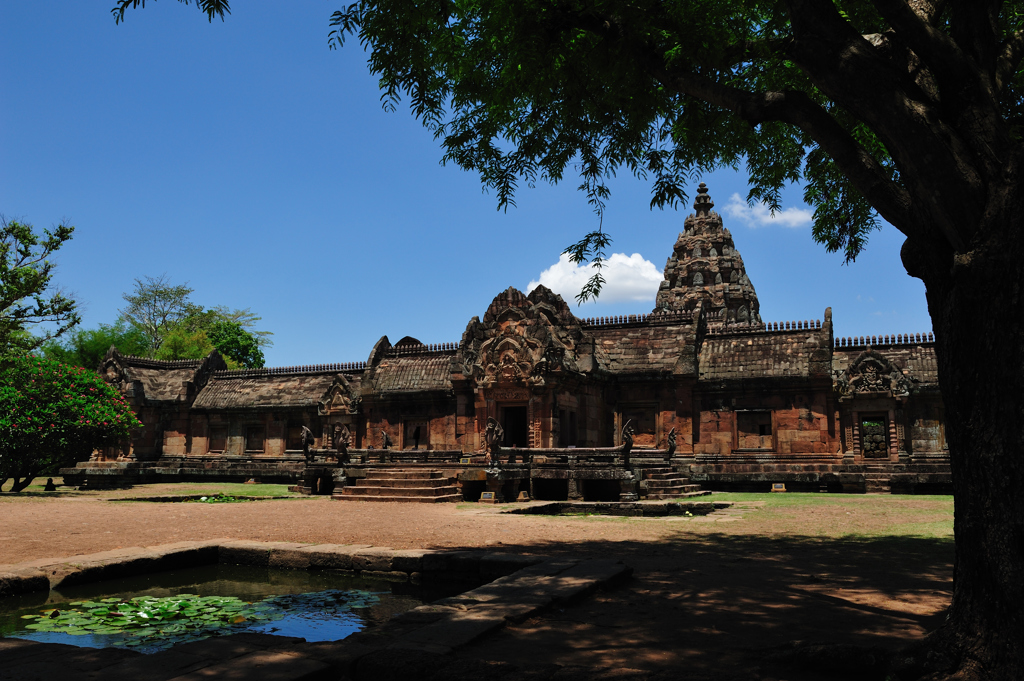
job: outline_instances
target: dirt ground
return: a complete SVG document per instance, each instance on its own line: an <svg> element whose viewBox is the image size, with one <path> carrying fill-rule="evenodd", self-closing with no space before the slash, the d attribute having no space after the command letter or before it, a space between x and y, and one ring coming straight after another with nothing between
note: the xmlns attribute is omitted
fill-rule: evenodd
<svg viewBox="0 0 1024 681"><path fill-rule="evenodd" d="M894 648L918 640L941 623L952 589L952 502L950 498L877 495L715 495L713 499L735 500L733 508L704 517L616 518L597 516L553 517L502 514L497 507L474 504L415 504L342 502L323 497L227 504L125 502L111 499L183 492L195 489L160 485L115 492L0 494L0 564L185 540L224 538L321 543L360 543L397 548L484 548L518 553L615 557L636 570L628 584L508 628L462 651L461 655L489 660L648 670L686 670L685 679L764 678L755 670L764 653L795 643L846 643Z"/></svg>

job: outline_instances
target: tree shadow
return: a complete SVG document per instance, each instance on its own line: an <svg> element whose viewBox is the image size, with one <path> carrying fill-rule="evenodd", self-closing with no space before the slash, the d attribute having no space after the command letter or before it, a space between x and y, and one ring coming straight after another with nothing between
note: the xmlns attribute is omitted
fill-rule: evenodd
<svg viewBox="0 0 1024 681"><path fill-rule="evenodd" d="M512 661L526 649L536 661L645 669L687 668L688 678L751 678L767 656L795 645L820 644L894 649L918 641L941 624L952 593L953 539L895 536L832 538L800 536L740 536L724 534L695 535L681 531L660 542L612 541L504 543L502 551L564 556L575 555L617 559L635 568L634 578L625 585L534 618L470 647L464 654L482 659ZM842 668L832 677L813 675L808 678L849 678Z"/></svg>

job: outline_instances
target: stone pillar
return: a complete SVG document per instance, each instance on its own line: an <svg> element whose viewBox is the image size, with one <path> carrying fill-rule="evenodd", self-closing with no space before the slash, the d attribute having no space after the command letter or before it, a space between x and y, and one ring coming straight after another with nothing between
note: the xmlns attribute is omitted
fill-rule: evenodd
<svg viewBox="0 0 1024 681"><path fill-rule="evenodd" d="M639 500L639 496L637 492L637 482L635 476L631 472L628 478L620 479L620 495L619 500L623 502L634 502Z"/></svg>
<svg viewBox="0 0 1024 681"><path fill-rule="evenodd" d="M568 481L568 500L573 501L578 501L583 499L583 495L579 492L577 480L572 471L570 471Z"/></svg>
<svg viewBox="0 0 1024 681"><path fill-rule="evenodd" d="M504 475L500 472L494 473L488 472L486 482L486 491L493 493L494 503L504 503L504 499L502 491L505 482Z"/></svg>

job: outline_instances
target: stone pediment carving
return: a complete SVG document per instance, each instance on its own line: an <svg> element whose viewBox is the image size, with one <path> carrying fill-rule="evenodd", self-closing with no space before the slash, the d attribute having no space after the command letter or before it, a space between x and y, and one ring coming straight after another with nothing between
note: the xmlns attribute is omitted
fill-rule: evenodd
<svg viewBox="0 0 1024 681"><path fill-rule="evenodd" d="M882 395L892 397L902 397L908 395L912 386L912 379L890 360L885 356L869 347L854 359L847 369L835 371L833 377L834 388L840 399L848 399L858 395Z"/></svg>
<svg viewBox="0 0 1024 681"><path fill-rule="evenodd" d="M477 318L471 320L464 335L459 360L461 372L481 387L514 386L538 387L544 385L554 373L579 373L578 361L583 339L583 332L578 321L561 298L543 286L539 286L528 296L511 287L497 296L489 307L482 321Z"/></svg>
<svg viewBox="0 0 1024 681"><path fill-rule="evenodd" d="M322 397L317 403L319 415L342 414L358 414L359 396L354 393L348 380L343 374L339 374Z"/></svg>

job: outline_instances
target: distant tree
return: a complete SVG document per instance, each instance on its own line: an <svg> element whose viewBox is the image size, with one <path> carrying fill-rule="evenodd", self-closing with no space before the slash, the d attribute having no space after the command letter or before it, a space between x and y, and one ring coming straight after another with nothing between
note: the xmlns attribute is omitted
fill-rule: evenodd
<svg viewBox="0 0 1024 681"><path fill-rule="evenodd" d="M94 370L98 368L109 348L114 345L122 354L146 356L150 349L150 341L141 330L121 320L112 325L101 324L97 329L79 329L68 334L59 342L51 342L41 348L46 357L71 365Z"/></svg>
<svg viewBox="0 0 1024 681"><path fill-rule="evenodd" d="M266 362L259 343L259 339L236 322L221 320L213 323L207 332L207 336L216 349L228 358L232 359L240 365L247 368L262 368Z"/></svg>
<svg viewBox="0 0 1024 681"><path fill-rule="evenodd" d="M202 312L202 308L193 304L189 299L193 289L186 284L178 285L171 285L166 273L156 277L145 276L141 278L135 278L135 291L122 295L127 305L119 311L121 318L144 333L148 340L151 352L158 351L166 335L177 325L188 317Z"/></svg>
<svg viewBox="0 0 1024 681"><path fill-rule="evenodd" d="M153 354L153 358L160 360L167 360L200 359L206 356L215 349L205 331L200 329L194 330L182 325L171 330L165 337L161 345Z"/></svg>
<svg viewBox="0 0 1024 681"><path fill-rule="evenodd" d="M9 479L13 479L12 492L21 491L40 475L56 473L59 469L87 459L94 449L118 444L129 439L131 429L142 426L122 395L93 371L39 356L22 356L13 359L0 373L0 487Z"/></svg>
<svg viewBox="0 0 1024 681"><path fill-rule="evenodd" d="M53 230L44 230L41 236L35 233L31 225L13 220L9 221L0 214L0 363L5 363L13 357L27 353L65 333L80 321L75 302L59 291L50 290L54 264L47 259L72 237L75 227L62 223Z"/></svg>
<svg viewBox="0 0 1024 681"><path fill-rule="evenodd" d="M233 310L223 306L206 309L190 300L193 289L186 284L173 286L166 275L136 279L135 292L123 294L129 305L120 311L124 321L147 337L149 345L145 355L166 360L201 358L216 348L224 355L230 366L262 367L264 360L261 348L271 345L270 337L273 333L252 328L262 319L249 309Z"/></svg>

